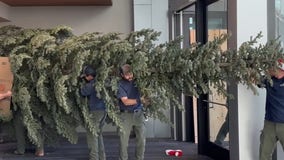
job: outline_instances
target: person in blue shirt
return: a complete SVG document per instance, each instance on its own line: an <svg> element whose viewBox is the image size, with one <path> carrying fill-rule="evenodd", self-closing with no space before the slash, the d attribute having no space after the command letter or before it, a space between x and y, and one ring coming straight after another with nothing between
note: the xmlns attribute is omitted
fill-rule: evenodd
<svg viewBox="0 0 284 160"><path fill-rule="evenodd" d="M89 159L92 160L105 160L106 158L103 139L102 130L105 122L106 114L107 116L105 104L103 100L97 97L97 93L95 89L95 78L96 74L95 69L91 66L89 65L83 68L83 73L80 78L86 78L84 79L88 82L80 89L81 95L88 98L88 102L90 115L90 118L94 125L97 130L96 134L95 135L88 129L86 129L88 148L89 146Z"/></svg>
<svg viewBox="0 0 284 160"><path fill-rule="evenodd" d="M266 88L266 97L265 114L265 118L263 130L262 130L260 138L259 159L262 160L272 160L272 155L278 141L280 142L283 148L284 148L284 65L283 67L279 67L276 71L274 70L269 71L269 72L272 77L272 84L270 84L268 80L263 80L263 84L259 85Z"/></svg>
<svg viewBox="0 0 284 160"><path fill-rule="evenodd" d="M121 126L118 127L118 133L120 137L119 154L119 160L128 160L128 152L127 152L130 133L133 127L136 138L136 145L135 160L144 160L145 145L146 141L145 136L145 127L144 114L142 108L140 93L135 83L134 77L129 64L124 64L120 69L120 73L121 79L119 82L118 93L117 95L119 102L120 115L119 115L121 122Z"/></svg>

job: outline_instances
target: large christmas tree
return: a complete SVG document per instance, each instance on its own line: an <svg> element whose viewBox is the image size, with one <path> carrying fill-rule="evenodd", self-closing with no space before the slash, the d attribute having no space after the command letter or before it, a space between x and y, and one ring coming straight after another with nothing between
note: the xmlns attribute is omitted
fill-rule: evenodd
<svg viewBox="0 0 284 160"><path fill-rule="evenodd" d="M34 144L38 144L42 135L48 140L55 140L61 137L65 137L72 143L76 143L78 138L76 127L81 125L93 132L96 130L89 119L87 101L79 95L79 89L85 82L79 76L83 66L87 64L93 65L97 72L95 87L99 96L106 101L108 115L117 125L121 124L117 118L118 109L116 96L118 77L118 68L127 62L132 65L134 74L137 79L137 84L143 96L150 99L150 103L146 106L150 116L168 122L167 118L163 113L172 106L182 107L179 98L181 94L196 96L210 92L209 86L213 86L222 95L227 95L225 84L227 80L233 80L237 83L242 83L254 90L254 84L259 82L262 75L269 76L266 72L269 68L277 68L277 59L283 58L282 49L276 40L262 45L256 44L261 35L242 44L238 50L232 50L222 51L220 47L228 38L227 34L217 37L212 41L202 45L193 43L190 48L180 49L181 38L162 44L156 45L155 41L159 38L160 33L150 29L146 29L125 35L114 33L103 34L99 33L88 33L78 36L73 35L71 28L64 26L48 29L26 29L15 26L0 27L0 56L9 56L14 76L12 107L14 111L20 110L29 138Z"/></svg>

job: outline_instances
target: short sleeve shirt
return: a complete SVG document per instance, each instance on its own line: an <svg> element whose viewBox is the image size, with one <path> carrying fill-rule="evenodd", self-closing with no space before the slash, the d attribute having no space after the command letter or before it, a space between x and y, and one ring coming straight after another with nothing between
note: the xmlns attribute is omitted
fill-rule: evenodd
<svg viewBox="0 0 284 160"><path fill-rule="evenodd" d="M140 109L142 108L140 98L140 93L137 86L136 87L135 81L128 81L123 79L119 81L119 85L118 92L117 96L119 100L119 106L121 110L132 110L132 111L136 109ZM125 106L121 100L122 97L127 97L129 99L136 99L138 104L130 106Z"/></svg>
<svg viewBox="0 0 284 160"><path fill-rule="evenodd" d="M278 79L274 77L272 77L273 84L272 85L267 81L264 82L267 91L266 102L266 109L265 118L266 120L278 123L284 123L284 78L280 79Z"/></svg>

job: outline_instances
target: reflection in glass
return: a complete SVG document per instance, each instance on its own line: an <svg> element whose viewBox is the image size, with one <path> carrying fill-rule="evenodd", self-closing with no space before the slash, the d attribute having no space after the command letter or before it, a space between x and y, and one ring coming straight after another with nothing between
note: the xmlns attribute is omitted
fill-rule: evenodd
<svg viewBox="0 0 284 160"><path fill-rule="evenodd" d="M208 100L209 106L209 121L210 131L210 141L213 142L218 145L227 148L229 148L229 121L228 106L226 102L228 97L224 97L217 94L217 93L212 86L211 88L211 92L212 92L209 96L209 102Z"/></svg>
<svg viewBox="0 0 284 160"><path fill-rule="evenodd" d="M214 86L211 86L211 92L209 95L208 104L209 102L209 129L210 141L216 144L225 148L229 149L229 118L228 111L229 107L227 105L227 97L224 97L220 95L219 96L217 92L214 88ZM226 34L227 32L227 0L220 0L218 1L213 3L208 6L207 9L208 41L210 41L219 36L222 34ZM227 48L227 42L226 42L221 46L222 50L226 50Z"/></svg>

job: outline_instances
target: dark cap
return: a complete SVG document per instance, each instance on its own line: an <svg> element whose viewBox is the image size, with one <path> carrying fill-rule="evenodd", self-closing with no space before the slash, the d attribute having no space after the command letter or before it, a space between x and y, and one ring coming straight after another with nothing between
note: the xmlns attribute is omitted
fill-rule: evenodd
<svg viewBox="0 0 284 160"><path fill-rule="evenodd" d="M84 67L82 71L82 74L80 76L81 78L85 77L89 75L91 75L95 77L96 73L95 69L90 65L88 65Z"/></svg>

